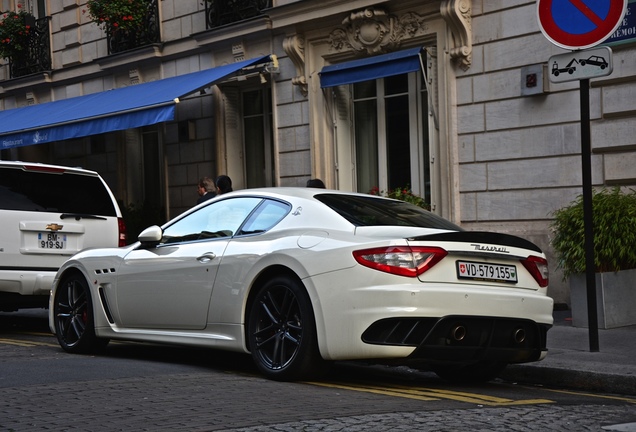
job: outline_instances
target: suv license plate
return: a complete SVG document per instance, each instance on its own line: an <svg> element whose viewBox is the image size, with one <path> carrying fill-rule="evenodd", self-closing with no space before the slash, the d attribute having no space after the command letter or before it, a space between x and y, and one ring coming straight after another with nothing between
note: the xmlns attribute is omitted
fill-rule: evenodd
<svg viewBox="0 0 636 432"><path fill-rule="evenodd" d="M515 266L499 264L494 264L465 261L456 261L457 277L460 279L465 279L491 281L510 283L517 283L517 272Z"/></svg>
<svg viewBox="0 0 636 432"><path fill-rule="evenodd" d="M66 249L67 239L67 234L50 233L46 232L44 233L38 233L38 247L42 249Z"/></svg>

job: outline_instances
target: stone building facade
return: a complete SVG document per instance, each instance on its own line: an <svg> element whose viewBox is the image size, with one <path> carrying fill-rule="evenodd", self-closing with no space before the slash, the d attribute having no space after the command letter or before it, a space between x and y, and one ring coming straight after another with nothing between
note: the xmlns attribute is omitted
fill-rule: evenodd
<svg viewBox="0 0 636 432"><path fill-rule="evenodd" d="M470 230L492 230L519 235L538 243L555 263L550 246L551 213L581 194L581 141L579 115L579 83L573 82L555 84L549 81L548 58L564 51L546 40L539 28L535 1L523 0L234 0L155 0L157 39L113 53L113 37L89 19L84 0L1 0L3 11L24 8L48 23L50 66L15 78L7 61L0 68L0 110L7 110L66 99L168 78L272 54L268 62L225 78L180 100L172 120L61 141L22 146L2 145L1 158L80 166L98 171L105 178L124 207L149 207L165 221L195 204L198 178L228 173L237 188L268 186L304 186L308 178L319 177L331 188L363 192L408 187L431 203L432 210ZM593 184L631 186L636 183L636 118L631 97L636 91L636 56L629 40L613 47L614 73L591 83ZM553 263L550 293L557 303L569 303L569 292ZM418 59L418 68L403 69L394 55ZM335 76L335 84L326 83L330 72Z"/></svg>

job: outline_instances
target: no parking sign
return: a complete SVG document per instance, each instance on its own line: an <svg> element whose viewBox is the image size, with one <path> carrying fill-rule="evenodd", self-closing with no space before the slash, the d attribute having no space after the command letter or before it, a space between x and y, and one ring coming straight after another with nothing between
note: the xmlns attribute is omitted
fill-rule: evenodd
<svg viewBox="0 0 636 432"><path fill-rule="evenodd" d="M573 50L589 48L602 42L610 36L620 25L627 8L628 0L537 0L537 11L540 28L546 38L559 47Z"/></svg>

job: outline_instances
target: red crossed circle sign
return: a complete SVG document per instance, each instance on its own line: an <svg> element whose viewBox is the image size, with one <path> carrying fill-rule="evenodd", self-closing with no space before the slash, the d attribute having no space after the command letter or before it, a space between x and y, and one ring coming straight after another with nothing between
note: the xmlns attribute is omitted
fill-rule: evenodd
<svg viewBox="0 0 636 432"><path fill-rule="evenodd" d="M566 49L585 49L598 44L609 37L620 25L627 8L628 0L537 0L537 10L540 28L546 38L556 45Z"/></svg>

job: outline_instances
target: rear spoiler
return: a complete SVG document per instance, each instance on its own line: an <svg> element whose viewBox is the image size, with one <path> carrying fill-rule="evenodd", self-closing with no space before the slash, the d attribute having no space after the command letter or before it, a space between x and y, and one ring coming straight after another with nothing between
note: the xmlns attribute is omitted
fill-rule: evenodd
<svg viewBox="0 0 636 432"><path fill-rule="evenodd" d="M485 243L513 247L522 248L542 253L541 249L533 243L529 241L519 237L507 234L490 232L472 231L451 231L409 238L410 241L439 241L464 242Z"/></svg>

